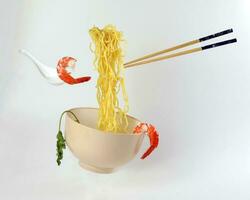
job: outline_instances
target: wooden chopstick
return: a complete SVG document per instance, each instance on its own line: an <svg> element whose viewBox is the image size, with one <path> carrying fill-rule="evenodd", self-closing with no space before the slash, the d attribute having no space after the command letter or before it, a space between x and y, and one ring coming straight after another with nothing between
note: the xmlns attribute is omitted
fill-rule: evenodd
<svg viewBox="0 0 250 200"><path fill-rule="evenodd" d="M172 54L155 58L147 60L134 63L129 64L123 67L127 68L140 65L146 64L154 62L168 59L179 56L189 54L196 52L205 50L221 46L237 42L237 39L235 38L233 39L232 39L216 43L208 45L201 47L194 48L189 50L187 50Z"/></svg>
<svg viewBox="0 0 250 200"><path fill-rule="evenodd" d="M124 67L129 66L133 63L134 63L147 59L157 56L161 54L173 51L179 49L196 44L207 40L211 39L228 34L233 32L233 29L228 29L223 31L210 35L194 40L181 44L176 46L159 51L151 54L146 55L137 59L135 59L124 64Z"/></svg>

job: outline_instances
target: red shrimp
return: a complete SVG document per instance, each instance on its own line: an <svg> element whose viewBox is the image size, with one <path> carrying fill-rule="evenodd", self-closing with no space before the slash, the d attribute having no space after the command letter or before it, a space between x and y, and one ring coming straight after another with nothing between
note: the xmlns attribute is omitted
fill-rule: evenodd
<svg viewBox="0 0 250 200"><path fill-rule="evenodd" d="M141 158L142 159L146 158L147 156L151 154L154 149L157 148L159 141L159 136L157 131L153 125L145 123L140 123L135 127L133 132L138 134L139 133L143 132L147 134L150 140L150 146L147 150L143 155Z"/></svg>
<svg viewBox="0 0 250 200"><path fill-rule="evenodd" d="M60 79L67 83L71 85L86 82L88 81L92 78L89 76L77 78L72 77L68 71L66 69L67 67L71 67L74 68L75 66L76 59L71 57L63 57L58 61L57 70L58 75Z"/></svg>

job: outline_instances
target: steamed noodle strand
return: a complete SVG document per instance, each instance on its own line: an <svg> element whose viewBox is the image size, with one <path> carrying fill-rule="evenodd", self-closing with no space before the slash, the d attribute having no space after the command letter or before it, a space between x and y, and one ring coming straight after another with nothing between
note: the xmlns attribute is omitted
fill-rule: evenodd
<svg viewBox="0 0 250 200"><path fill-rule="evenodd" d="M108 25L101 29L94 27L90 29L89 33L93 41L95 47L93 51L95 55L94 64L99 74L97 82L97 100L99 105L98 120L98 127L100 130L112 132L116 133L119 132L126 132L128 124L126 113L128 112L128 98L125 86L123 70L124 69L123 62L123 54L121 46L121 42L123 41L123 37L121 32L117 31L115 27L111 25ZM121 89L122 95L124 102L124 106L122 109L119 104L119 98L118 98L120 87Z"/></svg>

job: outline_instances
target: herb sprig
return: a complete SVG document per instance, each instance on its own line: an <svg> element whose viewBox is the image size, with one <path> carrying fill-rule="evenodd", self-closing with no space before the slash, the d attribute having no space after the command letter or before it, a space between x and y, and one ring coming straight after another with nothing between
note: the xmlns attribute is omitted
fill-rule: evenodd
<svg viewBox="0 0 250 200"><path fill-rule="evenodd" d="M59 122L59 129L57 135L56 152L57 150L57 161L56 159L58 166L61 164L61 160L63 159L63 149L66 149L66 141L63 136L63 134L61 130L61 123L63 115L68 112L69 113L71 113L74 117L76 122L80 123L80 122L76 116L72 111L66 110L68 111L65 111L61 114Z"/></svg>

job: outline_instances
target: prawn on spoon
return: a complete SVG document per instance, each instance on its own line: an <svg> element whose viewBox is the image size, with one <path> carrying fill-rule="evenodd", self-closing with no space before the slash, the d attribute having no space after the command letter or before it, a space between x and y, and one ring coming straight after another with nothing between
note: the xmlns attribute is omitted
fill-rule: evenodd
<svg viewBox="0 0 250 200"><path fill-rule="evenodd" d="M28 57L35 64L38 69L40 73L50 84L57 85L61 85L65 83L72 85L81 83L89 81L92 77L88 76L77 78L72 77L71 75L70 68L72 71L75 67L75 62L77 61L75 58L71 57L64 57L59 60L56 69L48 66L42 63L37 59L29 52L27 50L21 49L19 52Z"/></svg>

